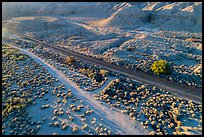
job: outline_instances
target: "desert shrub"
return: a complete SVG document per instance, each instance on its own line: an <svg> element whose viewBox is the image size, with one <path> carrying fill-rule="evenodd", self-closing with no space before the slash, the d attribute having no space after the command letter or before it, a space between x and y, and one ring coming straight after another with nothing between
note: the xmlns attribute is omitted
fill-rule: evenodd
<svg viewBox="0 0 204 137"><path fill-rule="evenodd" d="M88 77L94 79L96 74L96 72L92 71L88 71L91 72L87 74Z"/></svg>
<svg viewBox="0 0 204 137"><path fill-rule="evenodd" d="M78 70L80 71L79 72L84 74L90 78L95 77L93 76L97 73L95 72L91 69L87 68L89 69L82 68Z"/></svg>
<svg viewBox="0 0 204 137"><path fill-rule="evenodd" d="M86 69L82 68L81 68L77 71L80 73L86 74Z"/></svg>
<svg viewBox="0 0 204 137"><path fill-rule="evenodd" d="M108 75L108 71L106 70L101 69L100 72L100 74L104 75L102 76L107 76Z"/></svg>
<svg viewBox="0 0 204 137"><path fill-rule="evenodd" d="M25 58L23 57L25 56L21 55L16 59L19 60L23 60Z"/></svg>
<svg viewBox="0 0 204 137"><path fill-rule="evenodd" d="M131 51L135 50L135 48L131 46L128 46L127 49L127 51Z"/></svg>
<svg viewBox="0 0 204 137"><path fill-rule="evenodd" d="M31 99L26 99L18 97L13 97L15 98L8 98L5 102L5 104L1 107L3 107L2 116L3 117L9 116L7 115L14 110L19 110L25 107L26 107L27 103L31 102Z"/></svg>
<svg viewBox="0 0 204 137"><path fill-rule="evenodd" d="M170 67L169 63L168 63L164 60L157 60L159 61L154 61L154 62L151 67L151 69L154 73L158 75L161 74L165 74L169 75L170 73Z"/></svg>
<svg viewBox="0 0 204 137"><path fill-rule="evenodd" d="M82 68L78 70L80 71L79 72L94 80L95 78L96 82L102 82L104 80L104 76L107 76L108 75L108 71L105 70L95 71L91 69L87 68L88 69Z"/></svg>
<svg viewBox="0 0 204 137"><path fill-rule="evenodd" d="M74 57L67 57L65 61L67 64L74 64L76 61Z"/></svg>
<svg viewBox="0 0 204 137"><path fill-rule="evenodd" d="M184 41L189 42L199 42L197 38L188 38Z"/></svg>

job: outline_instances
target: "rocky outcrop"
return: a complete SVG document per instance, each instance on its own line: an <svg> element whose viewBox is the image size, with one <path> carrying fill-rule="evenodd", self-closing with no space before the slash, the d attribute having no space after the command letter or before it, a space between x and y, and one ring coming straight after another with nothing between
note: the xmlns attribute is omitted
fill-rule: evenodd
<svg viewBox="0 0 204 137"><path fill-rule="evenodd" d="M183 31L198 32L202 32L202 3L200 2L175 2L177 3L168 4L157 9L151 12L151 23L155 25L158 28L166 30Z"/></svg>
<svg viewBox="0 0 204 137"><path fill-rule="evenodd" d="M118 27L123 28L128 28L130 27L135 28L140 26L144 24L148 18L149 17L149 13L146 12L141 10L141 9L134 5L131 5L127 3L126 3L122 5L124 6L118 5L122 7L118 8L116 12L112 14L109 18L102 20L94 22L92 23L94 24L101 27L110 26Z"/></svg>

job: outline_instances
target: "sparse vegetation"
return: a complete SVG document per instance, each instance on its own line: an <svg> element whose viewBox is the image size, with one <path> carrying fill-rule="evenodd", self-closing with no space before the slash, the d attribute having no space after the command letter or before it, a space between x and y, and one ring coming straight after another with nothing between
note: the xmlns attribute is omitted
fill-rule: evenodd
<svg viewBox="0 0 204 137"><path fill-rule="evenodd" d="M10 15L6 15L5 21L2 25L2 99L2 135L23 135L50 134L54 135L63 134L115 135L122 134L144 133L149 131L149 135L193 135L202 134L202 104L199 104L201 97L189 96L188 100L183 98L182 94L186 97L184 88L180 91L176 90L177 85L172 86L171 82L162 81L162 78L190 86L202 88L202 35L200 31L200 8L203 3L171 3L172 12L179 16L183 8L186 11L193 11L193 15L188 12L182 12L183 18L175 18L171 20L165 15L165 11L169 10L168 4L158 3L144 3L139 6L132 3L112 3L110 6L109 3L97 3L84 6L83 3L76 5L72 2L73 9L68 8L70 4L60 3L48 3L35 9L35 4L29 8L33 9L43 16L18 16L18 18L9 17ZM54 48L49 48L49 44L65 50L70 50L69 55ZM106 19L106 13L110 8L121 12L110 13ZM99 8L100 15L95 12L93 17L92 14L95 5ZM153 12L158 19L153 21L151 16L147 16ZM83 16L72 16L68 17L66 13L71 15L83 13ZM194 19L188 21L184 21L186 20L189 15ZM172 94L173 89L181 95ZM53 12L49 12L53 7L58 10ZM143 23L144 18L148 20L148 24ZM86 56L87 58L81 58L80 53ZM161 5L163 9L156 13ZM86 62L88 57L93 59ZM57 16L48 16L53 13ZM157 75L161 78L156 81ZM135 73L131 70L138 70ZM140 8L144 8L142 13ZM5 45L11 45L17 48ZM109 64L115 64L115 67Z"/></svg>
<svg viewBox="0 0 204 137"><path fill-rule="evenodd" d="M107 103L112 107L116 107L121 110L121 113L128 115L134 120L140 121L142 126L145 128L151 127L150 135L162 135L177 134L175 135L183 134L187 134L187 132L181 134L183 126L193 130L194 131L189 133L191 133L199 131L193 128L187 124L189 120L190 121L197 121L196 117L198 118L201 114L200 112L202 108L201 105L199 105L190 101L183 100L183 99L170 94L167 94L160 89L156 89L155 87L150 88L149 86L139 84L139 83L131 81L126 79L120 78L121 79L116 79L110 82L108 86L95 97L96 99Z"/></svg>

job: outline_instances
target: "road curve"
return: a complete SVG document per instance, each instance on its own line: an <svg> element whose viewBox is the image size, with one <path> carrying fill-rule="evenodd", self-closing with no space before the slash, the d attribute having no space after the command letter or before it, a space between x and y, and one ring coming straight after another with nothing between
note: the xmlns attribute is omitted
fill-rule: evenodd
<svg viewBox="0 0 204 137"><path fill-rule="evenodd" d="M151 75L147 73L141 71L137 71L129 68L125 68L117 65L111 64L102 60L101 60L91 57L66 49L60 48L62 47L57 47L39 40L31 38L27 36L11 31L11 32L21 36L25 38L43 45L46 46L50 47L59 52L76 57L76 58L91 64L94 64L105 68L110 70L124 75L134 80L140 81L141 82L145 84L149 84L149 85L157 87L167 91L175 93L184 98L189 99L196 103L202 104L202 88L196 88L187 86L183 84L176 83L160 77Z"/></svg>
<svg viewBox="0 0 204 137"><path fill-rule="evenodd" d="M95 114L97 115L97 117L103 118L103 121L112 126L116 132L117 133L121 135L148 135L150 131L149 129L146 129L142 126L141 126L139 121L135 121L123 114L115 108L114 109L110 109L110 105L109 107L106 103L102 103L92 98L94 98L94 94L91 93L93 92L89 92L85 91L76 85L76 83L70 80L69 79L69 78L65 76L63 72L54 67L41 58L32 53L31 52L21 48L15 46L9 45L12 47L18 49L18 50L34 59L36 62L44 66L49 73L56 78L61 82L62 82L69 90L70 88L74 95L75 95L87 105L93 109Z"/></svg>

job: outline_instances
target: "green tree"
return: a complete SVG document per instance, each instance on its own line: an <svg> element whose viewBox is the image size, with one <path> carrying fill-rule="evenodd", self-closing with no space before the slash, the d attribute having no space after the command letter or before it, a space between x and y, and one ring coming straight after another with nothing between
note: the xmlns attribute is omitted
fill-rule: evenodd
<svg viewBox="0 0 204 137"><path fill-rule="evenodd" d="M152 64L151 69L154 73L158 75L162 74L166 74L169 75L170 73L170 67L169 63L168 63L164 60L160 60L156 61Z"/></svg>

